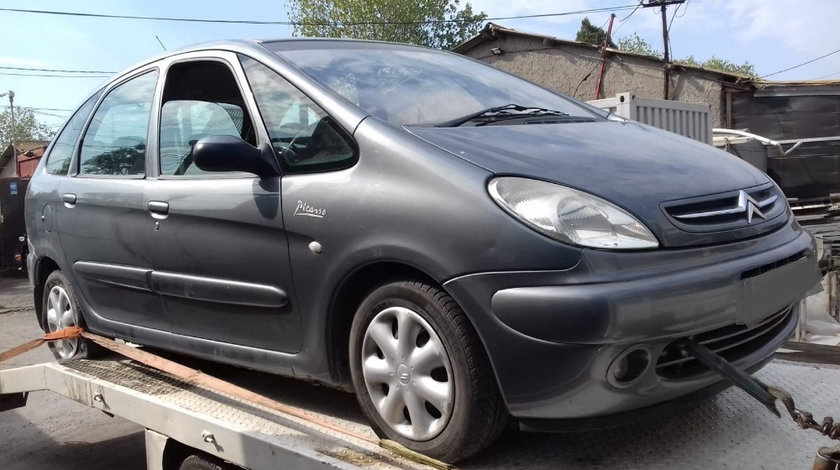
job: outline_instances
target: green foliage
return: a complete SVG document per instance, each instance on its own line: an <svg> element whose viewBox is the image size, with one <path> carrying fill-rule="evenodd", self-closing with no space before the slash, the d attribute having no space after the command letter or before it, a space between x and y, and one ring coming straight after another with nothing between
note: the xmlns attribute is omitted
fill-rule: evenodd
<svg viewBox="0 0 840 470"><path fill-rule="evenodd" d="M466 41L478 33L486 16L485 12L474 13L469 2L459 9L460 0L417 0L410 2L402 0L288 0L289 18L296 23L293 32L295 36L367 39L417 44L442 49L450 49Z"/></svg>
<svg viewBox="0 0 840 470"><path fill-rule="evenodd" d="M618 40L618 49L628 52L652 56L663 58L663 52L653 48L650 44L635 33L631 36L627 36L623 37Z"/></svg>
<svg viewBox="0 0 840 470"><path fill-rule="evenodd" d="M606 38L606 31L601 28L594 25L589 21L588 17L586 17L582 20L580 29L577 33L575 40L579 42L583 42L593 44L599 46L603 46ZM616 45L611 40L608 46L611 48L616 48Z"/></svg>
<svg viewBox="0 0 840 470"><path fill-rule="evenodd" d="M757 76L754 65L747 61L742 64L736 64L725 59L718 58L714 55L709 59L701 62L695 59L692 54L687 57L673 61L682 64L713 70L750 76L753 77ZM635 33L631 36L627 36L618 40L618 49L629 52L653 56L660 58L664 57L662 52L653 48L650 44Z"/></svg>
<svg viewBox="0 0 840 470"><path fill-rule="evenodd" d="M54 133L48 126L36 120L32 110L15 106L15 123L14 142L29 140L47 140L51 139ZM6 148L11 142L10 138L12 133L11 113L10 109L6 109L0 115L0 147L0 151Z"/></svg>
<svg viewBox="0 0 840 470"><path fill-rule="evenodd" d="M82 166L85 174L90 174L121 175L136 174L136 171L132 171L137 162L142 162L145 155L145 146L141 144L133 148L129 147L120 147L108 152L101 153L83 162Z"/></svg>
<svg viewBox="0 0 840 470"><path fill-rule="evenodd" d="M755 77L757 74L754 65L747 61L739 65L724 59L720 59L713 55L711 58L703 62L699 62L691 55L686 58L678 61L678 62L689 65L715 70L733 73Z"/></svg>

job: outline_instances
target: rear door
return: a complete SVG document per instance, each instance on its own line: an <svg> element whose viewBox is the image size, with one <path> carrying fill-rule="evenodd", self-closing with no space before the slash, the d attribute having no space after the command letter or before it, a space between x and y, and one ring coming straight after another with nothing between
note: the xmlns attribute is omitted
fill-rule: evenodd
<svg viewBox="0 0 840 470"><path fill-rule="evenodd" d="M161 101L155 178L149 182L144 198L147 220L155 224L154 230L144 229L150 243L148 252L153 270L150 282L161 296L173 333L228 343L296 353L301 347L300 312L297 308L289 263L288 247L282 216L279 177L260 178L252 174L204 172L192 163L191 151L197 140L210 135L236 136L255 146L269 145L235 55L223 52L202 52L179 56L166 70Z"/></svg>
<svg viewBox="0 0 840 470"><path fill-rule="evenodd" d="M146 252L146 229L152 227L143 199L145 181L149 125L158 76L156 68L141 71L107 90L86 127L71 167L72 176L62 180L58 189L58 200L56 204L56 227L72 280L87 307L88 322L104 324L116 335L120 332L118 322L166 330L169 324L162 315L159 297L151 290L147 281L150 265Z"/></svg>

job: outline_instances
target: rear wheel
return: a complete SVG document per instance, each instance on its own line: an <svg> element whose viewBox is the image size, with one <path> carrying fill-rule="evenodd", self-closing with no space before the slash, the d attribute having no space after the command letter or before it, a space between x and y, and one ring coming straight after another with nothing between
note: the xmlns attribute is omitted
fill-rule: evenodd
<svg viewBox="0 0 840 470"><path fill-rule="evenodd" d="M44 327L46 332L54 332L64 328L84 325L80 308L69 280L60 270L55 270L48 276L43 289L42 311L44 315ZM56 358L60 361L79 358L93 357L101 354L102 350L98 345L82 338L49 342L48 347Z"/></svg>
<svg viewBox="0 0 840 470"><path fill-rule="evenodd" d="M189 455L182 463L179 468L179 470L231 470L240 467L236 467L227 464L221 461L200 455Z"/></svg>
<svg viewBox="0 0 840 470"><path fill-rule="evenodd" d="M498 436L505 426L507 414L483 348L466 315L449 295L437 288L422 282L404 281L386 284L372 291L359 307L352 325L350 346L352 378L360 405L378 435L398 442L411 449L442 460L453 462L470 456L487 446Z"/></svg>

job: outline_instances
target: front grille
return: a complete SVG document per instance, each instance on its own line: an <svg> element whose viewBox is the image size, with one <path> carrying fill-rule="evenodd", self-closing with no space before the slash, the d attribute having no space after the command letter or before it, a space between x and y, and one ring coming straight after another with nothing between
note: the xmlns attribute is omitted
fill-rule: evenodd
<svg viewBox="0 0 840 470"><path fill-rule="evenodd" d="M792 309L788 307L769 317L751 328L740 325L731 325L695 335L691 338L705 346L730 362L736 361L757 351L770 342L785 330L795 318ZM691 356L685 353L680 346L681 339L671 343L664 349L657 362L656 367L657 374L661 377L668 379L684 379L707 372L708 368Z"/></svg>
<svg viewBox="0 0 840 470"><path fill-rule="evenodd" d="M742 280L758 276L762 274L781 267L799 260L807 256L809 251L808 249L785 258L742 272L741 277Z"/></svg>
<svg viewBox="0 0 840 470"><path fill-rule="evenodd" d="M674 224L685 231L702 232L728 230L758 225L770 220L784 212L786 204L785 200L772 184L767 184L759 187L688 199L663 203L662 208Z"/></svg>

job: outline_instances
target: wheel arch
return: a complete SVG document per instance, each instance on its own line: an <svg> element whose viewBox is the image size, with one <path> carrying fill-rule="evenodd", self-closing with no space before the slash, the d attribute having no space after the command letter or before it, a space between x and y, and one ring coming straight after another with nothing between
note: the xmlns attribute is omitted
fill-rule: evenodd
<svg viewBox="0 0 840 470"><path fill-rule="evenodd" d="M360 266L348 274L338 285L330 302L325 335L331 374L340 385L347 387L351 387L349 361L349 336L351 324L357 309L373 288L389 281L414 279L429 283L445 291L442 283L420 268L401 261L379 261ZM475 325L470 318L471 325L475 330Z"/></svg>
<svg viewBox="0 0 840 470"><path fill-rule="evenodd" d="M52 272L61 269L57 262L48 257L41 257L36 262L33 277L33 301L37 320L40 327L44 330L43 303L43 291L46 280Z"/></svg>

